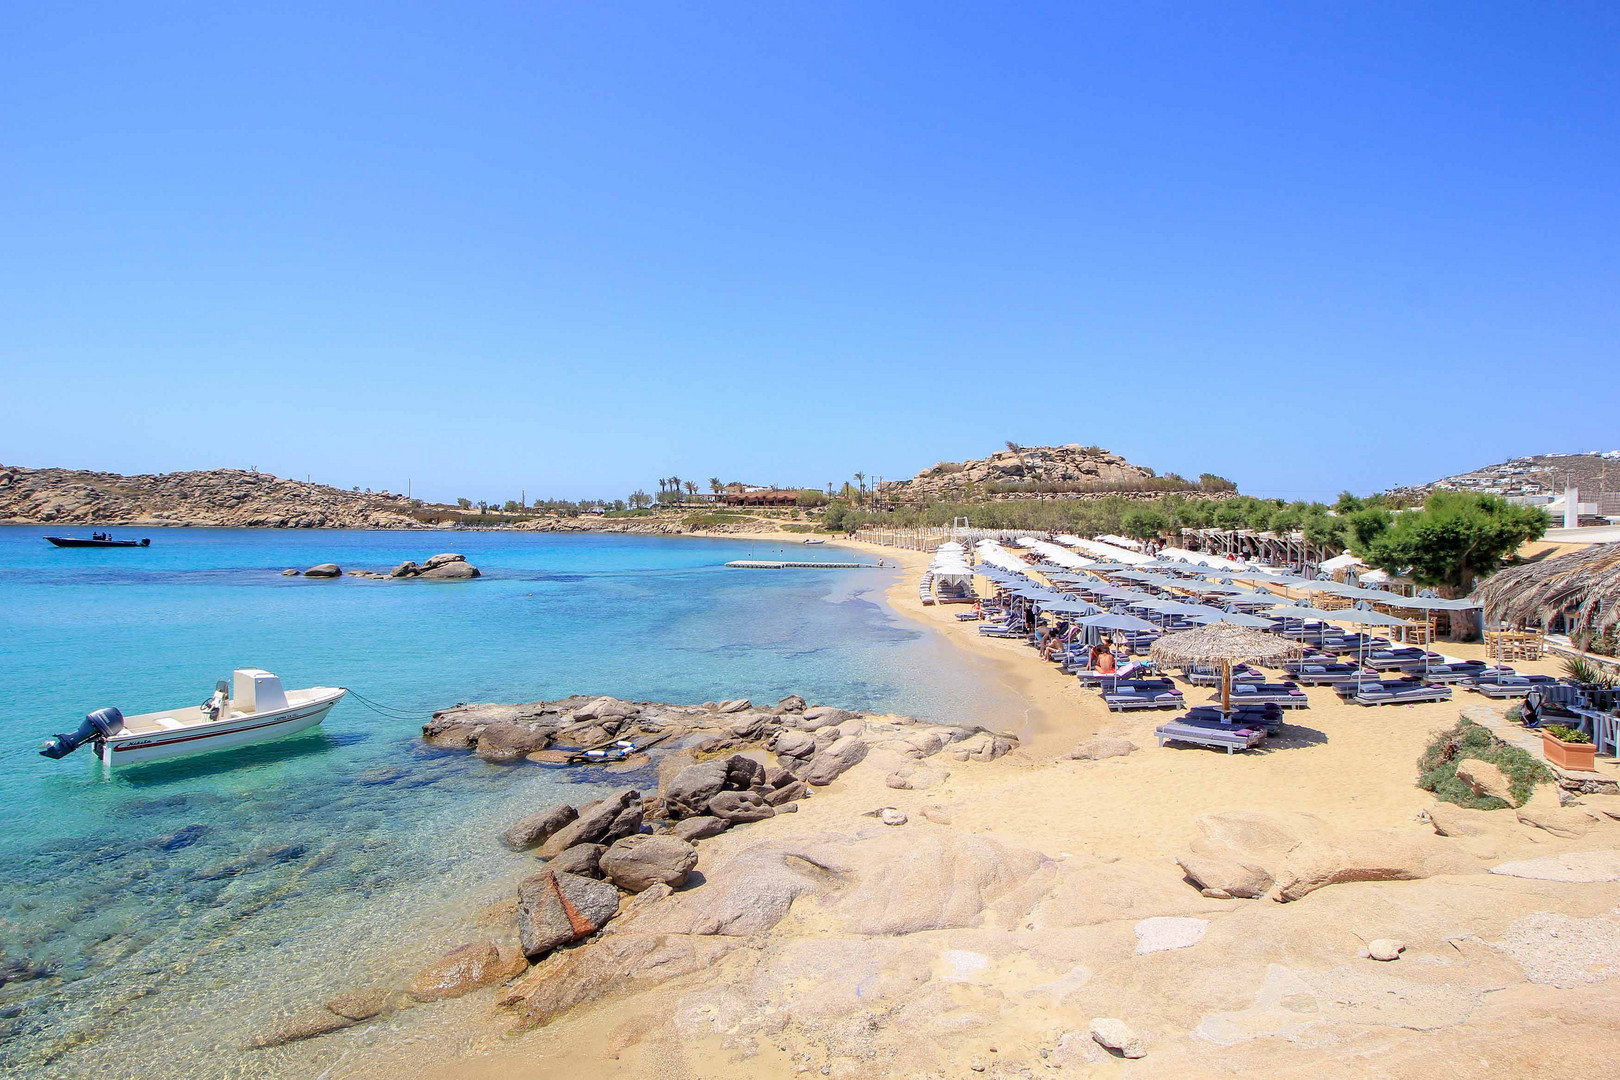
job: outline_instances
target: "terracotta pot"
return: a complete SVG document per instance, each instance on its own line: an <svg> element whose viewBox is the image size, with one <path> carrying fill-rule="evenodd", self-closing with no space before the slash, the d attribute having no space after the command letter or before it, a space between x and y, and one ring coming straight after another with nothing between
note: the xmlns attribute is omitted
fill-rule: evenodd
<svg viewBox="0 0 1620 1080"><path fill-rule="evenodd" d="M1594 743L1571 743L1560 740L1544 730L1542 734L1544 756L1549 763L1567 770L1595 772L1595 754L1596 748Z"/></svg>

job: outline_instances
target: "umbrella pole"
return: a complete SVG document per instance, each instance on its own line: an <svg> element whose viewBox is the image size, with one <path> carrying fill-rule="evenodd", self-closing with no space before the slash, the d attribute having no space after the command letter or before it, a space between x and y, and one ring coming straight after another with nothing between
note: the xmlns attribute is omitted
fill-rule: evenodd
<svg viewBox="0 0 1620 1080"><path fill-rule="evenodd" d="M1231 710L1230 700L1231 688L1231 660L1223 660L1222 673L1222 707L1223 715L1229 717Z"/></svg>

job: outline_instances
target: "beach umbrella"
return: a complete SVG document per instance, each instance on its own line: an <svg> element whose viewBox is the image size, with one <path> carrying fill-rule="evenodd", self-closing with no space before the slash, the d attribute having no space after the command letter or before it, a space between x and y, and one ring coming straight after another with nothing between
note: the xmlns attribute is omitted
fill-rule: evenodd
<svg viewBox="0 0 1620 1080"><path fill-rule="evenodd" d="M1077 620L1079 624L1096 629L1113 630L1153 630L1158 628L1148 620L1126 614L1110 613L1102 613Z"/></svg>
<svg viewBox="0 0 1620 1080"><path fill-rule="evenodd" d="M1222 714L1230 714L1231 669L1233 664L1252 662L1271 665L1300 654L1299 646L1289 640L1224 621L1218 621L1194 630L1164 636L1151 646L1150 657L1167 666L1181 667L1220 664L1222 672Z"/></svg>
<svg viewBox="0 0 1620 1080"><path fill-rule="evenodd" d="M1272 620L1236 611L1216 611L1211 614L1191 616L1191 621L1207 624L1227 623L1235 626L1260 630L1269 630L1275 625Z"/></svg>

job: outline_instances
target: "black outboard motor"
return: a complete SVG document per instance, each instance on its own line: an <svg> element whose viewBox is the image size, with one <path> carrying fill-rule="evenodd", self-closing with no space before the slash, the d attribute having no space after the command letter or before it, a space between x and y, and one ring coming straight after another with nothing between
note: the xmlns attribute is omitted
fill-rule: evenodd
<svg viewBox="0 0 1620 1080"><path fill-rule="evenodd" d="M74 734L59 734L45 741L39 751L41 755L54 759L59 759L74 751L81 745L96 738L104 738L121 730L123 726L123 716L118 708L106 707L89 713Z"/></svg>

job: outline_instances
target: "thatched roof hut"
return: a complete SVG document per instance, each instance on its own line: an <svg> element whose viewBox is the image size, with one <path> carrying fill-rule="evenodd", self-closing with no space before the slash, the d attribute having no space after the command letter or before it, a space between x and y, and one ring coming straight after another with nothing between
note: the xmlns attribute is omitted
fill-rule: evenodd
<svg viewBox="0 0 1620 1080"><path fill-rule="evenodd" d="M1620 541L1593 545L1582 551L1499 571L1479 586L1470 598L1482 605L1487 621L1548 625L1560 615L1564 615L1572 637L1596 636L1611 628L1620 627Z"/></svg>

